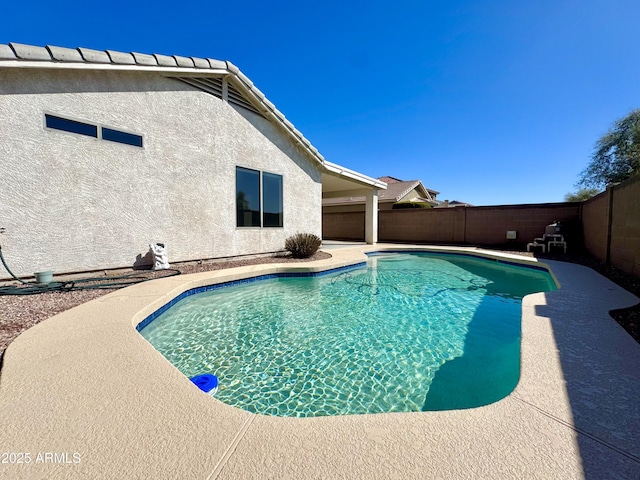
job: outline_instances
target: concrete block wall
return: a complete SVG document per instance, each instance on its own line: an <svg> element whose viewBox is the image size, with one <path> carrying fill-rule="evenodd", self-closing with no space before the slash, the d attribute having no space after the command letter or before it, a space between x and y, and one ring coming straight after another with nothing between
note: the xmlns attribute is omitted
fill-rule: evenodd
<svg viewBox="0 0 640 480"><path fill-rule="evenodd" d="M563 222L569 226L578 224L580 209L580 203L545 204L477 207L460 207L444 209L415 209L379 211L379 241L413 243L446 244L502 245L507 243L506 230L516 230L518 234L515 244L522 246L543 234L546 226L556 220ZM353 213L323 214L323 238L363 240L363 232L355 229L356 218ZM581 247L580 230L569 235L574 245Z"/></svg>
<svg viewBox="0 0 640 480"><path fill-rule="evenodd" d="M583 203L582 210L582 229L586 249L603 264L609 264L626 272L640 276L640 175L617 185L609 186L606 191Z"/></svg>
<svg viewBox="0 0 640 480"><path fill-rule="evenodd" d="M506 236L506 231L517 231L517 238L513 243L523 246L545 233L545 227L555 221L559 221L566 225L569 230L567 239L570 245L577 247L581 245L579 234L571 231L571 227L579 222L580 203L549 203L547 204L509 205L505 206L475 207L466 208L465 243L479 245L499 245L507 243Z"/></svg>
<svg viewBox="0 0 640 480"><path fill-rule="evenodd" d="M608 237L609 201L610 191L606 191L584 202L582 206L582 215L581 222L585 249L599 261L606 264L608 253Z"/></svg>
<svg viewBox="0 0 640 480"><path fill-rule="evenodd" d="M422 209L379 211L379 241L433 244L461 244L497 246L506 244L506 230L517 230L517 240L512 244L522 247L544 233L546 225L557 220L567 225L569 248L574 251L584 249L604 264L610 264L626 272L640 276L640 175L615 186L585 202L472 207L460 207L445 209ZM323 239L345 239L362 241L364 237L364 216L356 213L324 213L323 218Z"/></svg>
<svg viewBox="0 0 640 480"><path fill-rule="evenodd" d="M632 274L640 276L640 175L612 188L611 204L610 264L615 267Z"/></svg>
<svg viewBox="0 0 640 480"><path fill-rule="evenodd" d="M379 241L391 242L430 243L455 244L464 242L464 209L450 208L452 209L411 209L379 211Z"/></svg>
<svg viewBox="0 0 640 480"><path fill-rule="evenodd" d="M322 218L322 238L326 239L356 241L364 241L365 235L365 212L340 212L338 213L323 213Z"/></svg>

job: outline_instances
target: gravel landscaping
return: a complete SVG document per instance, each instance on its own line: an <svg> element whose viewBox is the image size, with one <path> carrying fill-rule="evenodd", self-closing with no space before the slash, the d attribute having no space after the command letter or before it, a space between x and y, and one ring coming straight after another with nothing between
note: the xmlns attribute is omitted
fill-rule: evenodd
<svg viewBox="0 0 640 480"><path fill-rule="evenodd" d="M20 333L47 318L113 291L115 289L101 289L99 290L83 290L63 292L52 292L26 296L10 295L0 295L0 356L12 340L16 338ZM300 262L318 260L332 257L327 252L319 252L309 259L294 259L283 254L273 256L226 260L196 262L174 265L172 266L182 274L188 274L258 264ZM590 256L574 254L545 254L510 251L512 253L539 258L579 263L592 268L640 298L640 278L623 272L612 267L603 266ZM640 344L640 304L627 309L612 311L611 316ZM171 273L167 271L137 271L136 274L151 279ZM113 276L133 272L121 270L117 272L105 272L101 278L107 280ZM86 276L96 277L94 273Z"/></svg>

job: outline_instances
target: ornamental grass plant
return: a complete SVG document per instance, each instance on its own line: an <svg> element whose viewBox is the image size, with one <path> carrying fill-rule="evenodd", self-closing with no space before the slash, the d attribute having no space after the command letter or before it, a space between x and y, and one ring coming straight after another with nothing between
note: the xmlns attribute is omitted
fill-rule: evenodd
<svg viewBox="0 0 640 480"><path fill-rule="evenodd" d="M321 240L317 235L306 233L297 233L285 240L285 250L289 251L293 258L308 258L314 255L321 246Z"/></svg>

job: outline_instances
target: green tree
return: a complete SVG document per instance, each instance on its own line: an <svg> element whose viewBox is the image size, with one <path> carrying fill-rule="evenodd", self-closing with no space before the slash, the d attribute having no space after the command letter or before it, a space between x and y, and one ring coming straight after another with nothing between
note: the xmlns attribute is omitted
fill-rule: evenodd
<svg viewBox="0 0 640 480"><path fill-rule="evenodd" d="M587 200L601 192L600 189L592 188L583 188L574 193L569 193L565 195L565 202L581 202Z"/></svg>
<svg viewBox="0 0 640 480"><path fill-rule="evenodd" d="M576 186L589 187L603 187L611 183L620 182L640 173L640 108L631 112L625 117L615 122L613 128L598 140L595 146L595 151L587 168L581 173Z"/></svg>

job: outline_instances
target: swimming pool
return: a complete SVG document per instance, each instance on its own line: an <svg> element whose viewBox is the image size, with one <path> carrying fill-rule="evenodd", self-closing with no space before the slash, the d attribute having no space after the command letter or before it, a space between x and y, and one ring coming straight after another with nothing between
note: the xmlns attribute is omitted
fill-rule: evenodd
<svg viewBox="0 0 640 480"><path fill-rule="evenodd" d="M142 323L141 334L187 377L210 371L219 377L218 400L255 413L283 416L312 416L469 408L492 403L509 394L517 384L520 371L520 329L522 296L557 288L549 272L463 255L412 252L371 255L366 265L318 276L282 277L271 275L264 279L187 296Z"/></svg>

